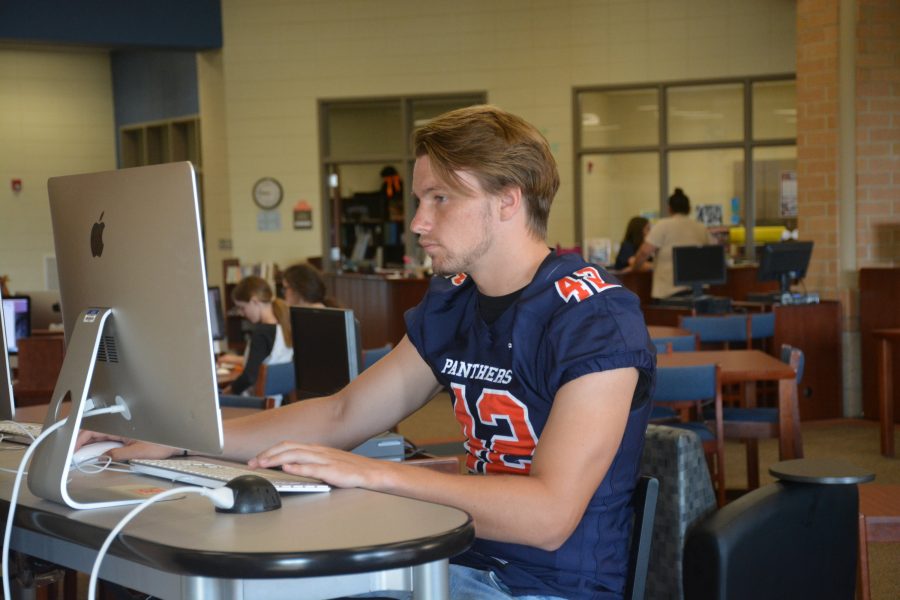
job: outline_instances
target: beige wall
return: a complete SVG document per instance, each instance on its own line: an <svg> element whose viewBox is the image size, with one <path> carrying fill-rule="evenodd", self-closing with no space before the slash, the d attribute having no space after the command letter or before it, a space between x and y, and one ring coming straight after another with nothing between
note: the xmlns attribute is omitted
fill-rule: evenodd
<svg viewBox="0 0 900 600"><path fill-rule="evenodd" d="M46 183L48 177L83 172L115 169L115 137L110 66L107 52L70 49L64 51L37 49L23 50L0 48L0 275L9 274L11 291L44 289L44 258L54 254ZM22 192L12 192L10 181L14 178L22 179Z"/></svg>
<svg viewBox="0 0 900 600"><path fill-rule="evenodd" d="M487 90L489 101L533 121L548 138L559 163L563 182L551 216L548 242L572 245L574 237L571 95L573 86L794 72L795 64L795 2L791 0L567 0L498 1L330 0L295 2L276 0L222 0L225 49L221 52L225 86L231 223L235 255L246 261L271 260L283 265L306 256L321 254L321 214L319 182L316 99ZM257 232L256 211L249 194L253 181L264 176L277 177L285 189L281 232ZM309 200L315 208L313 231L293 231L290 209L299 198Z"/></svg>

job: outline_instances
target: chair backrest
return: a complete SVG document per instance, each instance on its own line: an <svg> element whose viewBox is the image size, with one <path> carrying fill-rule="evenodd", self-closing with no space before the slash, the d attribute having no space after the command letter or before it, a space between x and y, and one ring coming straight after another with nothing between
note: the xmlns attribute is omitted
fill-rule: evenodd
<svg viewBox="0 0 900 600"><path fill-rule="evenodd" d="M738 600L811 598L852 600L855 592L858 525L858 493L856 485L777 482L755 490L728 504L692 529L685 542L683 576L685 597L698 600Z"/></svg>
<svg viewBox="0 0 900 600"><path fill-rule="evenodd" d="M643 600L645 596L645 591L655 517L659 486L659 481L651 476L644 475L639 478L631 500L634 511L634 521L632 531L628 571L626 581L625 600Z"/></svg>
<svg viewBox="0 0 900 600"><path fill-rule="evenodd" d="M670 402L701 401L714 399L719 391L717 371L717 365L714 364L672 367L657 367L656 380L652 398L653 402Z"/></svg>
<svg viewBox="0 0 900 600"><path fill-rule="evenodd" d="M697 335L701 343L721 343L728 344L736 342L747 342L748 337L748 317L745 313L720 316L681 316L679 320L679 326L692 332Z"/></svg>
<svg viewBox="0 0 900 600"><path fill-rule="evenodd" d="M770 338L774 336L775 330L775 312L762 312L758 313L749 313L750 323L750 335L751 339L755 339Z"/></svg>
<svg viewBox="0 0 900 600"><path fill-rule="evenodd" d="M791 366L794 370L796 374L796 381L798 385L802 381L805 365L805 353L800 349L787 344L782 344L781 349L781 360Z"/></svg>
<svg viewBox="0 0 900 600"><path fill-rule="evenodd" d="M651 339L657 346L658 349L661 343L664 348L671 348L672 351L676 352L693 351L697 350L697 339L695 335L683 335L681 336L675 336L655 337Z"/></svg>
<svg viewBox="0 0 900 600"><path fill-rule="evenodd" d="M286 396L295 390L295 374L293 362L287 362L285 363L265 364L261 365L255 392L257 396Z"/></svg>
<svg viewBox="0 0 900 600"><path fill-rule="evenodd" d="M649 425L646 432L645 443L641 461L641 473L656 478L660 484L647 575L645 597L649 600L681 600L682 596L682 551L687 530L696 522L716 509L716 499L702 444L696 433L687 430L659 425Z"/></svg>
<svg viewBox="0 0 900 600"><path fill-rule="evenodd" d="M390 352L393 347L392 343L386 343L384 346L370 349L362 349L362 370L366 369Z"/></svg>

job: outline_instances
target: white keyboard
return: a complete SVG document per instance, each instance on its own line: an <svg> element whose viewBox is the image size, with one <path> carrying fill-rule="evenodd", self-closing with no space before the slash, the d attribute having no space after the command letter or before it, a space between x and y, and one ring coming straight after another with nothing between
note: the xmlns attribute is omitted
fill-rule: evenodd
<svg viewBox="0 0 900 600"><path fill-rule="evenodd" d="M279 471L264 469L253 470L243 465L215 462L209 459L179 458L158 460L154 459L133 459L129 461L131 469L134 472L171 480L180 483L209 487L221 487L233 478L248 474L261 476L272 482L276 489L281 493L330 491L331 487L322 481L293 475Z"/></svg>
<svg viewBox="0 0 900 600"><path fill-rule="evenodd" d="M42 432L42 424L38 423L7 421L0 421L0 441L13 442L23 444L31 444Z"/></svg>

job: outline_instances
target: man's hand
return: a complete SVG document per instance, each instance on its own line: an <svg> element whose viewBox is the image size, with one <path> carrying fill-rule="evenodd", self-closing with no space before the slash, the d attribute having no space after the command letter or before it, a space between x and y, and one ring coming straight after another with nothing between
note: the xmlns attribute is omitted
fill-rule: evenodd
<svg viewBox="0 0 900 600"><path fill-rule="evenodd" d="M252 468L270 468L280 466L285 472L297 475L316 478L337 487L344 488L358 487L376 490L383 488L391 469L395 468L395 464L388 461L372 459L325 446L292 442L281 442L262 452L247 463Z"/></svg>
<svg viewBox="0 0 900 600"><path fill-rule="evenodd" d="M106 454L116 461L123 462L135 458L166 459L182 451L168 446L152 444L120 437L103 434L87 430L81 430L76 439L75 450L89 443L104 441L118 441L124 444L121 448L110 450Z"/></svg>

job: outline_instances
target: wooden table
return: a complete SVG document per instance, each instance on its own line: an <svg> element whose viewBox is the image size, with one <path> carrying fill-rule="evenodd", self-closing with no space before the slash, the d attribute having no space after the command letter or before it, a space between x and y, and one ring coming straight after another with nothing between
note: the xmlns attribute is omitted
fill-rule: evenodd
<svg viewBox="0 0 900 600"><path fill-rule="evenodd" d="M693 335L693 332L683 328L675 326L655 325L648 325L647 328L651 338L670 337L689 336Z"/></svg>
<svg viewBox="0 0 900 600"><path fill-rule="evenodd" d="M803 457L795 374L789 365L774 357L758 350L712 350L708 351L682 352L657 355L657 364L661 367L692 366L713 363L721 366L721 384L744 384L762 381L777 381L779 390L778 412L779 416L779 450L780 460L794 459ZM750 392L755 386L743 386Z"/></svg>
<svg viewBox="0 0 900 600"><path fill-rule="evenodd" d="M879 415L881 434L881 454L887 457L894 457L894 412L892 359L892 344L900 341L900 328L875 329L871 332L877 342L876 357L879 392L878 396L879 406Z"/></svg>

